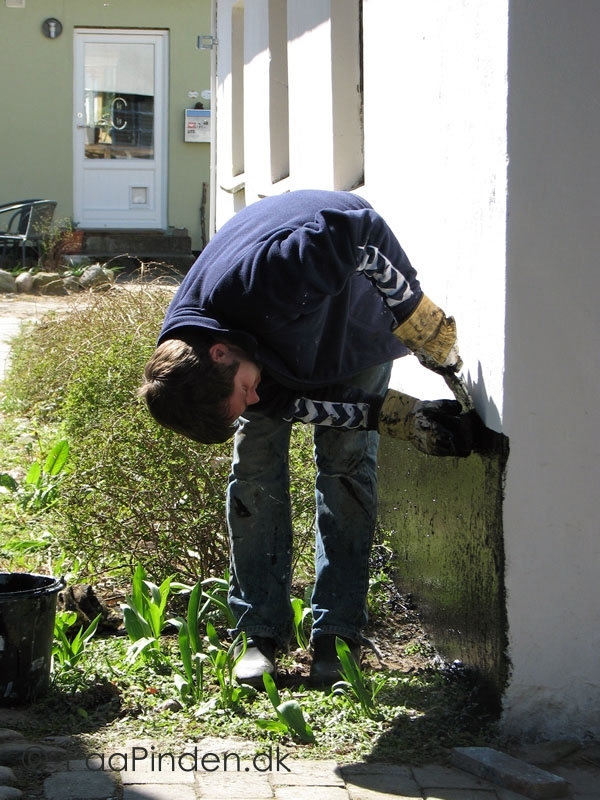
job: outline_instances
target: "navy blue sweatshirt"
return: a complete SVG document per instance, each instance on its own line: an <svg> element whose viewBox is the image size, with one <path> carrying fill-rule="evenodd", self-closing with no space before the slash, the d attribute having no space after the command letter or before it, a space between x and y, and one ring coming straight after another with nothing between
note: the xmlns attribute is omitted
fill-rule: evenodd
<svg viewBox="0 0 600 800"><path fill-rule="evenodd" d="M241 345L264 369L259 395L269 394L254 409L273 402L279 386L282 398L291 388L295 395L338 387L361 371L405 355L408 351L391 331L413 311L422 294L417 275L390 228L365 200L352 193L303 190L261 200L241 210L215 234L185 277L167 311L158 342L177 336L183 328L203 328Z"/></svg>

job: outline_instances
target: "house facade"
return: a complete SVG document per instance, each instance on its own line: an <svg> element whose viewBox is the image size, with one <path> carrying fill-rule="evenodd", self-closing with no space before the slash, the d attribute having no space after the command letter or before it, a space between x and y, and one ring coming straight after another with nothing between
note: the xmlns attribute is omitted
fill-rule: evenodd
<svg viewBox="0 0 600 800"><path fill-rule="evenodd" d="M57 200L56 219L70 218L83 229L151 230L188 229L194 250L199 250L208 234L210 165L210 53L198 48L199 37L211 33L210 0L182 0L167 4L153 0L121 0L117 2L65 0L0 0L0 46L3 68L0 74L0 95L4 109L0 121L0 152L2 156L1 204L34 197Z"/></svg>
<svg viewBox="0 0 600 800"><path fill-rule="evenodd" d="M494 661L504 732L535 737L600 734L600 544L597 521L597 467L600 433L593 421L600 396L597 349L600 339L596 302L600 280L596 139L600 115L597 98L600 10L595 0L527 0L400 2L392 0L215 0L215 47L216 161L213 190L216 227L241 208L267 195L307 187L357 191L387 218L418 271L427 294L457 319L466 378L479 412L489 426L505 436L510 454L492 463L470 457L471 466L407 454L382 444L381 470L385 524L396 538L401 588L425 597L429 617L440 621L441 643L453 656L486 669ZM395 365L395 386L425 398L449 396L442 381L408 358ZM447 613L450 582L458 596L452 622ZM478 626L479 646L470 646L463 631Z"/></svg>

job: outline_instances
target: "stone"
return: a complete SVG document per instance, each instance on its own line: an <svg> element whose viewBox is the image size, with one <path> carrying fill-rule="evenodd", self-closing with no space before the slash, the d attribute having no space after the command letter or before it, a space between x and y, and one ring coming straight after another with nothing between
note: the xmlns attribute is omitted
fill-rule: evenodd
<svg viewBox="0 0 600 800"><path fill-rule="evenodd" d="M73 276L69 275L63 279L63 283L64 287L68 294L75 294L81 292L83 288L77 278Z"/></svg>
<svg viewBox="0 0 600 800"><path fill-rule="evenodd" d="M10 741L19 740L23 740L24 736L19 732L15 730L7 728L0 728L0 743Z"/></svg>
<svg viewBox="0 0 600 800"><path fill-rule="evenodd" d="M140 793L140 788L136 786L124 787L123 794L123 800L196 800L197 796L194 788L190 786L168 785L157 785L159 786L144 785L143 789Z"/></svg>
<svg viewBox="0 0 600 800"><path fill-rule="evenodd" d="M0 270L0 292L7 293L15 293L17 290L14 276L10 273L4 270Z"/></svg>
<svg viewBox="0 0 600 800"><path fill-rule="evenodd" d="M66 759L66 751L61 748L48 745L41 745L33 743L23 739L23 740L5 742L0 744L0 763L7 765L13 765L17 764L26 767L38 769L42 765L49 761Z"/></svg>
<svg viewBox="0 0 600 800"><path fill-rule="evenodd" d="M28 272L23 272L16 276L15 280L15 284L17 292L22 293L31 293L33 285L33 277L31 273L27 271Z"/></svg>
<svg viewBox="0 0 600 800"><path fill-rule="evenodd" d="M56 273L42 272L37 272L32 277L32 291L35 293L58 296L67 294L64 286L62 277Z"/></svg>
<svg viewBox="0 0 600 800"><path fill-rule="evenodd" d="M485 747L457 747L452 750L451 760L454 765L487 780L536 800L549 800L566 796L569 791L569 785L567 781L558 776L491 748Z"/></svg>
<svg viewBox="0 0 600 800"><path fill-rule="evenodd" d="M0 786L0 800L18 800L23 797L23 793L17 788L10 786Z"/></svg>
<svg viewBox="0 0 600 800"><path fill-rule="evenodd" d="M112 272L103 268L100 264L95 264L87 267L79 278L79 282L83 289L88 289L109 288L114 281L114 276Z"/></svg>
<svg viewBox="0 0 600 800"><path fill-rule="evenodd" d="M11 786L16 784L16 777L13 771L10 767L4 766L0 766L0 785L3 786L11 785Z"/></svg>
<svg viewBox="0 0 600 800"><path fill-rule="evenodd" d="M102 620L108 617L108 608L100 601L91 585L87 584L74 584L67 587L57 595L57 609L63 611L74 611L77 615L77 620L72 627L73 632L82 627L87 628L98 615L101 615L100 628L102 624Z"/></svg>
<svg viewBox="0 0 600 800"><path fill-rule="evenodd" d="M157 710L160 712L170 711L171 712L178 712L182 710L182 705L176 698L171 698L164 701L158 706Z"/></svg>
<svg viewBox="0 0 600 800"><path fill-rule="evenodd" d="M345 781L350 798L377 797L400 796L417 798L421 796L421 791L409 768L401 765L385 764L355 764L340 767L340 771Z"/></svg>
<svg viewBox="0 0 600 800"><path fill-rule="evenodd" d="M104 800L114 795L115 785L113 778L107 773L99 771L83 771L56 772L44 780L44 794L45 800Z"/></svg>

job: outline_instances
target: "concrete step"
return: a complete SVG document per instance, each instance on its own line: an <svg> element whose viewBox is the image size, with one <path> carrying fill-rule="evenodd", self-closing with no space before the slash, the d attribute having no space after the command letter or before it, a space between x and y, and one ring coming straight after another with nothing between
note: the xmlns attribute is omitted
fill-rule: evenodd
<svg viewBox="0 0 600 800"><path fill-rule="evenodd" d="M84 230L81 257L92 260L116 263L126 269L134 269L139 267L140 261L166 265L180 272L187 272L197 256L191 250L191 240L186 229L170 228L166 230L120 230L116 229Z"/></svg>

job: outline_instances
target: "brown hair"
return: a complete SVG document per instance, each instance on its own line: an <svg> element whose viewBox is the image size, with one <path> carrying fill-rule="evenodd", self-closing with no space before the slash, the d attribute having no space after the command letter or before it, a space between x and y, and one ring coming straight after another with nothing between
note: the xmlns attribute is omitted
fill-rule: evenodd
<svg viewBox="0 0 600 800"><path fill-rule="evenodd" d="M233 379L239 366L239 361L229 364L217 364L213 360L208 349L216 342L209 334L182 331L177 338L168 339L159 345L144 369L144 381L138 392L146 401L150 412L158 423L196 441L207 444L224 442L233 435L235 428L228 419L228 401L233 391Z"/></svg>

